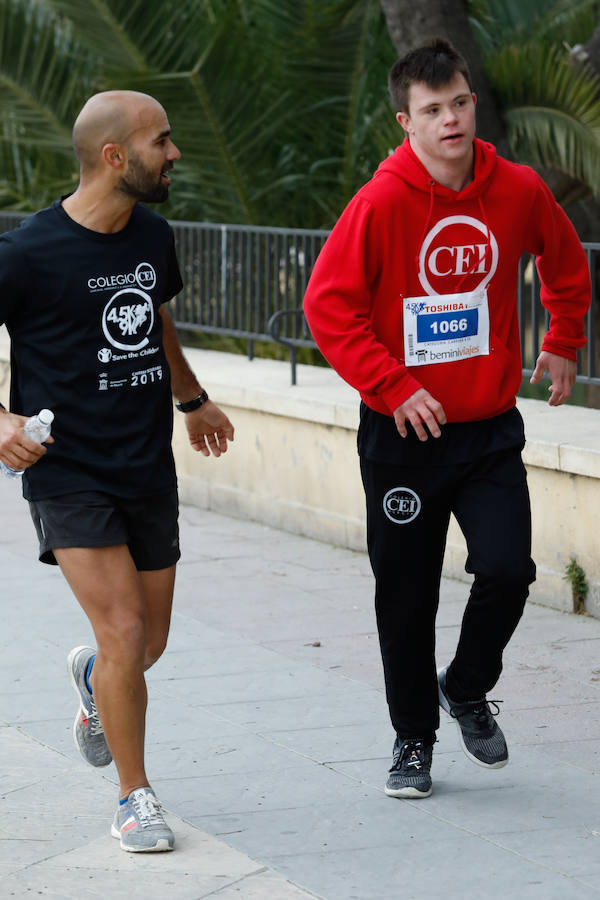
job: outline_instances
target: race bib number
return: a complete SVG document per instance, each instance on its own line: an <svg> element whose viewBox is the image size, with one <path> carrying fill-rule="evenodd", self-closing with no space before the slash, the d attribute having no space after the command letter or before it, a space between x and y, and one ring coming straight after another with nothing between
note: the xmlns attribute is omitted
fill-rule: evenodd
<svg viewBox="0 0 600 900"><path fill-rule="evenodd" d="M428 365L455 361L489 354L489 315L487 289L483 288L474 291L444 295L403 298L405 366Z"/></svg>

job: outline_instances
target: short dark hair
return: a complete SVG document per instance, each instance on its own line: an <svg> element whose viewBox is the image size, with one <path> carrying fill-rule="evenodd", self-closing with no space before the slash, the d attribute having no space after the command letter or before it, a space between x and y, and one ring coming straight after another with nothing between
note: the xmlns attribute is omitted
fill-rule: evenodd
<svg viewBox="0 0 600 900"><path fill-rule="evenodd" d="M408 112L409 88L413 83L422 83L431 88L438 88L450 82L457 73L463 75L472 92L472 83L469 68L464 58L449 42L441 38L435 38L431 42L416 48L400 59L391 67L388 77L389 92L396 112Z"/></svg>

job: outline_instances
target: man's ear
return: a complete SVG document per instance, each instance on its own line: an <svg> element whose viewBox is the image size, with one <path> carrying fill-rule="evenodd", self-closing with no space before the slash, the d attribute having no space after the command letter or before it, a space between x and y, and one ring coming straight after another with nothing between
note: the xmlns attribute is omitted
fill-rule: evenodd
<svg viewBox="0 0 600 900"><path fill-rule="evenodd" d="M113 143L110 143L103 146L102 153L103 158L107 164L113 168L118 168L122 166L126 160L126 154L122 145Z"/></svg>
<svg viewBox="0 0 600 900"><path fill-rule="evenodd" d="M407 134L411 134L414 133L409 114L403 111L401 111L396 113L396 120Z"/></svg>

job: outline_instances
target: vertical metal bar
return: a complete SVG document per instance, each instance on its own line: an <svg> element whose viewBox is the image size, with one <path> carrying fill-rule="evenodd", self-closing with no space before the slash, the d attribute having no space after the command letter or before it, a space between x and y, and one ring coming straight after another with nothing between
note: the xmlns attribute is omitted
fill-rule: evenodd
<svg viewBox="0 0 600 900"><path fill-rule="evenodd" d="M297 384L297 377L296 354L296 349L294 345L290 349L291 378L291 385L294 386Z"/></svg>
<svg viewBox="0 0 600 900"><path fill-rule="evenodd" d="M271 314L271 256L272 252L271 245L271 236L267 233L265 236L265 244L264 273L265 277L264 290L264 314L265 332L266 326Z"/></svg>
<svg viewBox="0 0 600 900"><path fill-rule="evenodd" d="M227 289L228 247L228 234L226 225L221 225L220 231L221 235L220 250L220 293L221 319L223 325L227 320L227 307L228 293Z"/></svg>
<svg viewBox="0 0 600 900"><path fill-rule="evenodd" d="M274 242L273 266L274 286L274 305L273 312L279 311L281 307L280 296L281 298L281 285L280 262L280 244L279 233L276 232Z"/></svg>
<svg viewBox="0 0 600 900"><path fill-rule="evenodd" d="M193 321L200 323L205 323L204 307L203 284L202 278L204 266L203 265L203 245L204 233L202 229L198 228L195 234L195 246L196 271L194 291L193 310Z"/></svg>
<svg viewBox="0 0 600 900"><path fill-rule="evenodd" d="M531 284L530 301L531 305L532 353L532 368L534 367L539 353L539 310L540 306L539 295L539 288L537 270L534 259L530 256L532 273Z"/></svg>
<svg viewBox="0 0 600 900"><path fill-rule="evenodd" d="M262 307L261 297L262 285L262 276L261 259L262 253L263 237L260 232L256 232L254 239L255 244L253 281L254 305L254 319L252 325L252 330L257 334L265 331L264 324L261 319Z"/></svg>
<svg viewBox="0 0 600 900"><path fill-rule="evenodd" d="M221 297L219 285L220 285L220 273L219 258L217 250L217 239L221 237L217 233L216 229L211 228L209 232L210 238L210 245L209 250L208 261L210 276L210 289L213 305L215 326L219 327L221 323Z"/></svg>
<svg viewBox="0 0 600 900"><path fill-rule="evenodd" d="M300 304L300 291L299 256L298 235L294 234L294 241L293 268L293 293L292 308L295 310ZM292 335L294 339L298 337L299 316L295 313L291 313L291 323Z"/></svg>
<svg viewBox="0 0 600 900"><path fill-rule="evenodd" d="M196 260L194 249L194 242L196 234L196 230L188 227L187 232L188 273L189 272L186 294L185 309L185 321L190 323L194 321L193 312L193 307L195 290L196 272L195 264Z"/></svg>
<svg viewBox="0 0 600 900"><path fill-rule="evenodd" d="M284 251L283 262L284 270L283 307L285 309L289 308L289 237L286 233L283 238L283 243Z"/></svg>
<svg viewBox="0 0 600 900"><path fill-rule="evenodd" d="M252 330L252 322L254 314L253 280L252 263L252 249L255 236L253 232L246 232L245 262L246 272L246 285L244 309L245 314L242 327L246 328L248 331Z"/></svg>
<svg viewBox="0 0 600 900"><path fill-rule="evenodd" d="M245 257L247 245L247 234L243 231L237 232L238 244L236 259L236 279L237 295L236 318L236 326L239 330L244 328L244 309L247 293L247 267L245 264Z"/></svg>

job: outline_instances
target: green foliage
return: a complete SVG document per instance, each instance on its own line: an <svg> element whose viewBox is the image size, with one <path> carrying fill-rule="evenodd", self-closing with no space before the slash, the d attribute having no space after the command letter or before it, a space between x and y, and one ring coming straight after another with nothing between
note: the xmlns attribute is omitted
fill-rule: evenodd
<svg viewBox="0 0 600 900"><path fill-rule="evenodd" d="M183 158L176 168L170 202L161 210L171 218L304 227L330 227L357 188L371 176L379 162L402 138L388 102L385 74L396 56L377 0L145 0L0 0L0 87L4 106L0 131L0 204L17 209L35 209L74 187L77 173L70 145L71 125L83 102L95 91L115 87L141 90L155 95L164 105ZM517 160L561 169L595 192L600 192L598 83L591 73L577 64L565 43L586 42L597 21L597 0L470 0L470 20L484 51L489 77L503 109L512 150Z"/></svg>
<svg viewBox="0 0 600 900"><path fill-rule="evenodd" d="M43 5L32 0L0 0L0 85L2 92L2 120L0 126L0 201L5 208L30 208L55 198L57 191L72 189L76 168L71 147L71 127L73 119L81 105L81 95L91 92L93 81L93 62L77 43L69 23L62 23Z"/></svg>
<svg viewBox="0 0 600 900"><path fill-rule="evenodd" d="M589 589L585 572L582 567L578 564L575 557L571 556L570 561L566 567L563 579L569 582L572 588L573 602L573 612L580 614L585 614L585 602Z"/></svg>
<svg viewBox="0 0 600 900"><path fill-rule="evenodd" d="M548 4L546 0L471 0L470 7L471 21L485 55L486 71L503 110L511 149L516 160L536 166L558 169L579 182L598 197L600 193L600 83L591 69L581 64L571 52L571 45L588 41L598 23L598 10L596 0L562 0Z"/></svg>
<svg viewBox="0 0 600 900"><path fill-rule="evenodd" d="M518 48L511 45L498 51L489 67L495 83L506 84L504 95L507 107L505 117L511 147L518 158L535 166L555 166L598 192L600 187L600 83L592 72L570 62L558 46L548 50L538 43Z"/></svg>
<svg viewBox="0 0 600 900"><path fill-rule="evenodd" d="M275 0L29 0L0 0L0 81L9 87L9 112L0 141L4 178L0 185L0 200L15 208L33 208L51 188L71 189L73 168L69 130L78 111L91 92L109 88L129 88L153 94L164 105L183 158L176 168L171 201L161 209L172 218L311 227L330 226L360 184L370 177L382 155L401 138L387 101L386 72L395 56L377 0L301 0L288 4ZM13 159L15 142L19 145L18 159ZM47 165L48 185L42 182Z"/></svg>

